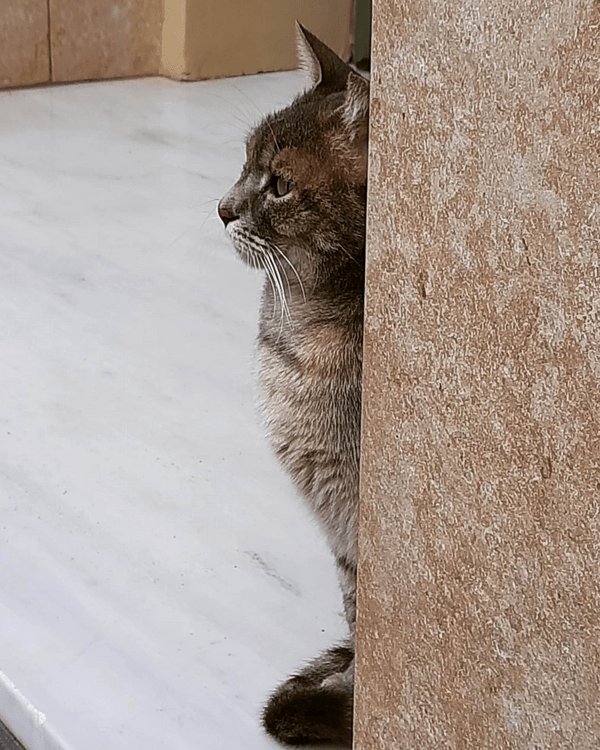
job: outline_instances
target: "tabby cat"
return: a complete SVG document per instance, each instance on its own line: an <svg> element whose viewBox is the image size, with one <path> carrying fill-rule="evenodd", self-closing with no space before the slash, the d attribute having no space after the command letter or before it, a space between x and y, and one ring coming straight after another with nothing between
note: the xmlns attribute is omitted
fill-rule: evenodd
<svg viewBox="0 0 600 750"><path fill-rule="evenodd" d="M337 563L350 635L346 644L331 648L279 687L267 703L262 719L267 732L283 743L293 745L321 742L351 743L354 672L354 631L356 602L357 526L359 477L369 83L306 29L297 25L300 60L312 79L312 87L285 109L266 117L247 139L247 159L238 181L220 202L218 211L237 252L247 264L266 271L259 326L260 385L268 434L274 452L323 525Z"/></svg>

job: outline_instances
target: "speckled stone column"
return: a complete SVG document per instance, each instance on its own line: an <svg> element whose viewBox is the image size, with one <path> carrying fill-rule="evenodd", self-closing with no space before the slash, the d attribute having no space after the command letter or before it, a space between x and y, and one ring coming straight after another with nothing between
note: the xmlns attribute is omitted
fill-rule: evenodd
<svg viewBox="0 0 600 750"><path fill-rule="evenodd" d="M600 1L591 0L375 0L374 19L366 341L357 680L356 748L363 750L599 750L600 741Z"/></svg>

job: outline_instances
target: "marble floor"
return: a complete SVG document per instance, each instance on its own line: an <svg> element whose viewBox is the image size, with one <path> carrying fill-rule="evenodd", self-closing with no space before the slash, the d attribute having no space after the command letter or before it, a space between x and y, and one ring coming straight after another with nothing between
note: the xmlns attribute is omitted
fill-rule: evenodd
<svg viewBox="0 0 600 750"><path fill-rule="evenodd" d="M215 214L216 200L237 177L243 158L243 133L262 113L288 101L304 84L298 73L283 73L191 84L149 79L0 92L0 717L30 750L258 750L277 747L260 730L259 713L266 694L290 671L345 634L334 568L322 537L268 451L254 408L252 360L261 277L236 259Z"/></svg>

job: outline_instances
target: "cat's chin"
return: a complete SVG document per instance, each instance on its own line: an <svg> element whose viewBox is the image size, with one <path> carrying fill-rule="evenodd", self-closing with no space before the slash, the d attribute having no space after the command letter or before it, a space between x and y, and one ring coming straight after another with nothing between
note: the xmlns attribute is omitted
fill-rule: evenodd
<svg viewBox="0 0 600 750"><path fill-rule="evenodd" d="M248 266L253 269L264 269L264 263L259 253L246 247L232 238L232 242L236 253L241 260Z"/></svg>
<svg viewBox="0 0 600 750"><path fill-rule="evenodd" d="M263 265L259 257L255 253L245 250L236 248L236 252L239 258L248 266L253 269L263 269Z"/></svg>
<svg viewBox="0 0 600 750"><path fill-rule="evenodd" d="M264 269L264 262L261 256L259 249L249 246L248 239L242 231L227 228L226 232L231 242L238 257L248 266L254 269Z"/></svg>

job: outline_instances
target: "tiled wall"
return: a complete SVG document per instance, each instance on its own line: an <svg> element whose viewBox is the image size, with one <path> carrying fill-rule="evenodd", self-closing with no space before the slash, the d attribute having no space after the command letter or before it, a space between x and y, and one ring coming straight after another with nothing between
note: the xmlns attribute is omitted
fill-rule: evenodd
<svg viewBox="0 0 600 750"><path fill-rule="evenodd" d="M165 23L163 29L162 72L170 77L185 80L193 80L296 68L295 19L299 21L325 41L339 54L347 59L350 53L353 16L353 0L296 0L292 3L269 0L167 0L165 4Z"/></svg>
<svg viewBox="0 0 600 750"><path fill-rule="evenodd" d="M57 82L137 76L157 73L159 65L162 12L162 0L3 0L0 4L0 87L22 86L48 82Z"/></svg>
<svg viewBox="0 0 600 750"><path fill-rule="evenodd" d="M319 0L299 0L294 3L274 3L270 0L0 0L0 88L50 82L63 82L162 74L177 79L190 80L294 68L296 64L294 30L294 18L298 19L346 58L350 53L353 1L349 0L331 0L326 5Z"/></svg>
<svg viewBox="0 0 600 750"><path fill-rule="evenodd" d="M35 84L50 81L48 33L48 9L47 0L2 0L0 7L0 88Z"/></svg>
<svg viewBox="0 0 600 750"><path fill-rule="evenodd" d="M160 53L160 31L162 16L162 0L50 0L50 29L52 68L52 80L57 82L138 76L158 73ZM21 0L9 0L9 2L21 2Z"/></svg>

